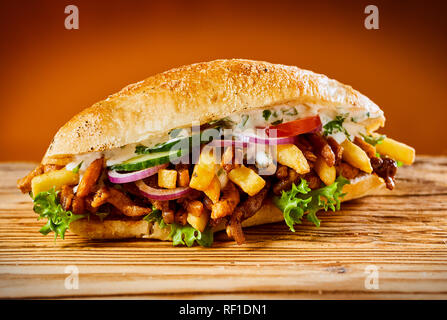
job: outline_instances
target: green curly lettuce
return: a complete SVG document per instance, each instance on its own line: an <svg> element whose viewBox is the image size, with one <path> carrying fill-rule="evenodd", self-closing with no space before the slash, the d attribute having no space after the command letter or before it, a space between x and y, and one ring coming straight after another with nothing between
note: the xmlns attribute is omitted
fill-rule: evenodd
<svg viewBox="0 0 447 320"><path fill-rule="evenodd" d="M320 210L328 211L329 209L335 211L340 209L340 200L345 194L342 193L343 186L350 182L342 176L339 176L333 184L314 190L309 188L306 180L302 179L297 187L294 183L290 191L283 191L281 197L275 196L273 200L275 204L283 213L286 224L288 225L291 231L295 232L294 225L296 224L300 224L305 213L308 220L312 222L318 227L320 226L320 221L315 214Z"/></svg>
<svg viewBox="0 0 447 320"><path fill-rule="evenodd" d="M33 210L39 214L38 220L43 219L48 219L46 224L38 231L44 235L48 235L51 231L55 233L55 241L59 235L64 240L65 233L68 228L70 223L76 220L86 217L86 215L76 215L69 211L64 210L58 200L58 195L59 191L56 191L53 189L45 192L41 192L33 199L34 203Z"/></svg>
<svg viewBox="0 0 447 320"><path fill-rule="evenodd" d="M181 245L186 245L190 247L196 242L201 246L206 247L210 247L213 243L213 233L210 227L207 227L203 233L188 224L184 226L176 223L170 224L166 224L163 219L161 211L153 207L153 211L142 219L151 222L157 222L162 229L169 226L171 230L169 236L172 240L174 246Z"/></svg>

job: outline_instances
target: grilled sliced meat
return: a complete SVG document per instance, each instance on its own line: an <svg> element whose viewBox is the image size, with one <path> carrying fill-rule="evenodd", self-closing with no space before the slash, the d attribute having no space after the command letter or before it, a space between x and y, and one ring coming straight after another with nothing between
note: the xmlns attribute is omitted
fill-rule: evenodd
<svg viewBox="0 0 447 320"><path fill-rule="evenodd" d="M327 137L327 139L326 139L332 150L335 155L335 165L339 164L341 161L342 160L343 148L335 139L331 137Z"/></svg>
<svg viewBox="0 0 447 320"><path fill-rule="evenodd" d="M72 201L74 197L73 188L69 186L65 185L63 187L62 185L60 196L60 202L64 210L67 211L70 209L72 202Z"/></svg>
<svg viewBox="0 0 447 320"><path fill-rule="evenodd" d="M17 181L17 186L21 191L23 193L29 193L31 190L31 182L33 178L44 173L44 167L43 165L39 165L25 177Z"/></svg>
<svg viewBox="0 0 447 320"><path fill-rule="evenodd" d="M353 179L357 177L361 172L358 168L356 168L345 162L341 162L336 166L337 174L337 175L341 175L347 179Z"/></svg>
<svg viewBox="0 0 447 320"><path fill-rule="evenodd" d="M375 147L370 144L366 142L362 139L356 136L354 139L354 143L362 149L366 153L369 158L375 157L376 156L376 152Z"/></svg>
<svg viewBox="0 0 447 320"><path fill-rule="evenodd" d="M152 209L138 206L128 197L122 192L114 188L102 187L96 193L91 204L92 207L98 207L106 202L111 204L118 209L124 214L132 217L146 215L152 212Z"/></svg>
<svg viewBox="0 0 447 320"><path fill-rule="evenodd" d="M313 133L309 134L306 134L306 138L308 139L310 143L313 147L314 152L319 155L324 159L327 164L327 165L331 167L335 165L335 157L334 153L326 140L321 134L317 133Z"/></svg>
<svg viewBox="0 0 447 320"><path fill-rule="evenodd" d="M78 186L76 194L79 197L85 197L91 192L93 187L96 183L101 174L104 163L104 158L100 158L92 162L86 170Z"/></svg>

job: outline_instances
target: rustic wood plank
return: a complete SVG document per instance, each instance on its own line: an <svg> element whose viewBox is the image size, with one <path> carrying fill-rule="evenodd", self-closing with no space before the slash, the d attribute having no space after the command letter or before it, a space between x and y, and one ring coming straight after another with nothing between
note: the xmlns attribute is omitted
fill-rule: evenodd
<svg viewBox="0 0 447 320"><path fill-rule="evenodd" d="M67 298L74 297L97 298L238 299L343 299L388 299L447 299L447 157L419 156L412 167L400 168L396 191L381 190L374 195L342 204L342 212L320 214L322 225L318 229L306 221L292 233L281 223L256 227L246 230L247 244L239 247L232 242L217 241L212 248L195 248L172 247L171 243L156 241L90 241L67 233L66 240L54 242L53 238L40 235L38 230L42 222L37 221L29 196L20 194L15 188L15 181L34 167L32 163L0 163L0 298ZM67 290L64 285L66 277L65 267L75 265L79 271L79 290ZM365 289L365 267L375 265L379 273L379 289Z"/></svg>

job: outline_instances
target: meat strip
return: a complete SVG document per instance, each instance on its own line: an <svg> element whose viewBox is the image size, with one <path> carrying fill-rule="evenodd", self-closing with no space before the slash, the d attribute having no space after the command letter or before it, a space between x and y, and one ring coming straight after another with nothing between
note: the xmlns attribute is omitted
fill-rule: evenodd
<svg viewBox="0 0 447 320"><path fill-rule="evenodd" d="M282 191L289 190L292 186L292 184L296 182L299 177L299 175L294 169L288 168L287 175L287 176L281 179L273 185L273 193L277 195L280 195Z"/></svg>
<svg viewBox="0 0 447 320"><path fill-rule="evenodd" d="M249 218L255 214L261 207L264 200L267 194L271 184L269 180L267 180L265 185L263 189L253 196L250 196L244 201L238 205L232 215L231 220L235 219L241 222Z"/></svg>
<svg viewBox="0 0 447 320"><path fill-rule="evenodd" d="M146 215L152 212L152 209L138 206L128 197L122 192L114 188L102 187L96 193L91 204L92 207L98 207L106 202L111 204L122 212L124 215L133 217L138 216Z"/></svg>
<svg viewBox="0 0 447 320"><path fill-rule="evenodd" d="M67 185L63 185L65 186L62 186L60 196L60 202L64 210L67 211L70 209L72 202L72 201L74 197L73 188Z"/></svg>
<svg viewBox="0 0 447 320"><path fill-rule="evenodd" d="M245 243L245 237L242 229L241 222L235 220L233 221L232 219L226 229L226 230L228 237L233 238L239 246Z"/></svg>
<svg viewBox="0 0 447 320"><path fill-rule="evenodd" d="M43 167L44 173L46 173L54 170L58 170L63 168L63 166L59 165L51 164L47 164L49 165L44 165L44 169Z"/></svg>
<svg viewBox="0 0 447 320"><path fill-rule="evenodd" d="M164 221L166 224L170 224L174 222L175 218L174 210L170 207L170 205L169 201L151 200L150 200L152 204L154 207L162 212L162 217Z"/></svg>
<svg viewBox="0 0 447 320"><path fill-rule="evenodd" d="M31 182L33 178L44 173L44 167L43 165L39 165L25 177L17 181L17 186L21 191L23 193L29 193L31 190Z"/></svg>
<svg viewBox="0 0 447 320"><path fill-rule="evenodd" d="M76 195L75 195L72 201L72 212L75 214L84 214L85 212L85 207L84 198L80 197L79 197Z"/></svg>
<svg viewBox="0 0 447 320"><path fill-rule="evenodd" d="M354 140L354 143L362 149L366 153L369 158L372 158L376 156L376 151L375 147L370 144L366 142L362 139L356 136Z"/></svg>
<svg viewBox="0 0 447 320"><path fill-rule="evenodd" d="M317 189L321 187L321 180L317 174L313 171L311 171L303 176L303 177L307 182L309 188L313 190L313 189Z"/></svg>
<svg viewBox="0 0 447 320"><path fill-rule="evenodd" d="M181 224L182 225L186 225L187 223L187 219L188 213L182 208L176 211L178 212L175 213L175 217L174 219L175 223Z"/></svg>
<svg viewBox="0 0 447 320"><path fill-rule="evenodd" d="M309 138L310 143L313 147L315 152L323 158L327 164L327 165L331 167L335 165L335 157L334 153L326 140L321 134L313 133L311 134L307 134L306 136L308 140Z"/></svg>
<svg viewBox="0 0 447 320"><path fill-rule="evenodd" d="M347 179L353 179L359 175L360 174L360 170L357 168L356 168L345 162L341 162L340 164L336 166L337 176L341 175Z"/></svg>
<svg viewBox="0 0 447 320"><path fill-rule="evenodd" d="M86 170L78 186L76 194L79 197L84 197L91 193L93 187L96 183L101 174L102 169L104 165L104 158L100 158L92 162Z"/></svg>
<svg viewBox="0 0 447 320"><path fill-rule="evenodd" d="M332 137L329 137L326 139L332 150L335 155L335 165L339 164L341 162L342 158L343 150L344 150L342 146Z"/></svg>

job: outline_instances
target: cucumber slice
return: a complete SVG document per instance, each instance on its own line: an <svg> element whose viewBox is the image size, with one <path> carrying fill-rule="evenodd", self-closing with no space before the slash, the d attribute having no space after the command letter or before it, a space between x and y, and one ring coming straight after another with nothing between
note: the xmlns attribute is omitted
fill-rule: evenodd
<svg viewBox="0 0 447 320"><path fill-rule="evenodd" d="M113 170L120 171L136 171L159 165L170 162L170 160L176 159L182 155L182 149L175 150L155 153L146 154L134 157L120 164L114 165L110 168Z"/></svg>

